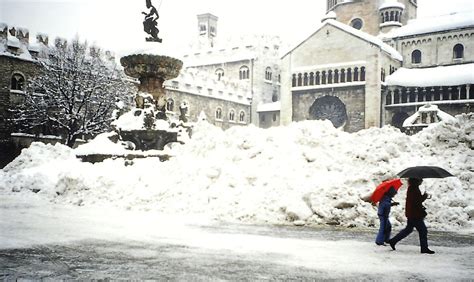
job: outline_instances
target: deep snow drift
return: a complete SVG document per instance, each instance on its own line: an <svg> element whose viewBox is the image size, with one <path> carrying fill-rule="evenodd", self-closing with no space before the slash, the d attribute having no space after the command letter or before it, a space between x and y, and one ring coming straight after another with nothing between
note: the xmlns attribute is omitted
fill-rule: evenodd
<svg viewBox="0 0 474 282"><path fill-rule="evenodd" d="M116 206L126 209L145 211L151 210L170 214L191 215L220 220L253 223L329 224L358 227L378 226L376 207L362 200L382 180L393 177L404 168L417 165L434 165L443 167L456 176L444 179L426 179L420 188L433 195L425 203L428 213L427 223L430 229L472 232L474 212L474 152L470 148L474 140L474 114L457 116L456 120L431 126L415 136L408 136L393 127L373 128L350 134L335 129L330 122L314 121L294 123L287 127L278 127L265 130L253 127L233 127L225 132L203 121L195 125L192 138L186 145L173 145L170 151L174 156L170 161L160 162L157 158L137 159L132 162L121 159L109 160L97 164L83 163L75 157L76 151L61 145L54 146L35 143L0 172L0 192L34 200L40 197L55 203L68 203L79 206ZM392 209L392 222L396 227L405 224L404 207L406 183L395 198L403 204Z"/></svg>

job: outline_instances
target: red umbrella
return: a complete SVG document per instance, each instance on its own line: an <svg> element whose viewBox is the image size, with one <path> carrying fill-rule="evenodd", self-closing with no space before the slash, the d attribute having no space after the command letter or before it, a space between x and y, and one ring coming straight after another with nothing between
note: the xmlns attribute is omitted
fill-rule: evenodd
<svg viewBox="0 0 474 282"><path fill-rule="evenodd" d="M374 191L371 197L371 202L376 203L380 201L385 193L391 188L389 187L394 187L397 191L402 186L402 182L398 177L397 179L393 179L385 181L378 185Z"/></svg>

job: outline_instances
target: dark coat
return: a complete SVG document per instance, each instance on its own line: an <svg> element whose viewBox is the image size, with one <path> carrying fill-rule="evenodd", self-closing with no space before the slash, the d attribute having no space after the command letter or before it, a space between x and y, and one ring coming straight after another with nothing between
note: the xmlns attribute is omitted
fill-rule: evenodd
<svg viewBox="0 0 474 282"><path fill-rule="evenodd" d="M427 196L426 194L422 195L420 191L418 186L409 186L408 188L406 202L405 210L405 214L408 219L422 219L427 215L424 208L423 204L422 204L425 199L426 201Z"/></svg>

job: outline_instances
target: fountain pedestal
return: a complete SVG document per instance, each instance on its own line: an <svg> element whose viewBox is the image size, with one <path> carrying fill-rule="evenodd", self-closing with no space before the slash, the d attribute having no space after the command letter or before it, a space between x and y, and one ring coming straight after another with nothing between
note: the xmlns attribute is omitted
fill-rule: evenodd
<svg viewBox="0 0 474 282"><path fill-rule="evenodd" d="M137 95L136 100L136 107L144 111L134 110L138 115L142 115L148 110L147 106L156 107L158 113L155 114L154 119L166 119L166 108L165 90L163 86L164 81L178 76L183 64L181 60L167 56L144 54L137 54L126 56L121 58L120 62L124 68L125 74L139 80L139 91L143 93L149 93L154 99L153 105L146 104L141 95ZM168 143L177 141L177 132L172 130L168 131L161 128L157 129L151 128L137 128L135 129L120 130L119 133L124 141L129 141L135 144L136 149L143 150L157 149L162 150L164 146Z"/></svg>

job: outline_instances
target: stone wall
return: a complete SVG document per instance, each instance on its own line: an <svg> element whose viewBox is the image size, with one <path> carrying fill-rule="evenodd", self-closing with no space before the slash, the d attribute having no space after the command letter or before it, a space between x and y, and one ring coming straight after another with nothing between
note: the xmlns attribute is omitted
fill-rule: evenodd
<svg viewBox="0 0 474 282"><path fill-rule="evenodd" d="M192 122L197 121L202 111L206 115L208 122L224 129L228 129L232 126L240 126L249 124L251 119L250 112L250 105L246 104L233 102L226 100L210 97L200 96L193 93L187 93L182 91L167 89L166 92L166 98L174 100L174 106L173 111L178 118L179 114L179 107L184 101L188 106L187 118ZM216 110L221 107L222 113L222 119L216 119ZM239 115L242 110L245 114L243 123L239 121ZM234 121L229 121L229 114L232 109L235 115L234 117Z"/></svg>
<svg viewBox="0 0 474 282"><path fill-rule="evenodd" d="M472 39L474 35L474 28L467 28L460 30L455 30L447 32L441 32L424 35L413 36L395 39L395 43L397 48L404 58L404 67L409 68L426 67L442 65L449 65L461 63L470 63L474 62L474 52L470 51L474 49L474 42ZM456 44L462 44L464 47L464 59L454 59L453 54L453 49ZM420 64L412 64L412 52L415 50L420 50L422 54L422 60Z"/></svg>
<svg viewBox="0 0 474 282"><path fill-rule="evenodd" d="M303 91L293 92L293 110L292 108L293 116L293 121L303 121L312 119L309 112L310 108L317 99L326 96L335 96L339 98L346 107L347 117L347 122L344 128L345 131L350 132L355 132L365 128L365 86L355 86L353 87L347 87L334 89L328 88L324 89Z"/></svg>
<svg viewBox="0 0 474 282"><path fill-rule="evenodd" d="M25 79L24 87L26 88L27 81L38 73L39 68L39 64L35 62L22 60L14 57L4 55L0 55L0 140L8 139L10 134L10 128L8 128L6 120L9 116L8 112L8 108L21 101L21 97L23 94L18 91L11 91L11 77L16 73L21 74Z"/></svg>

